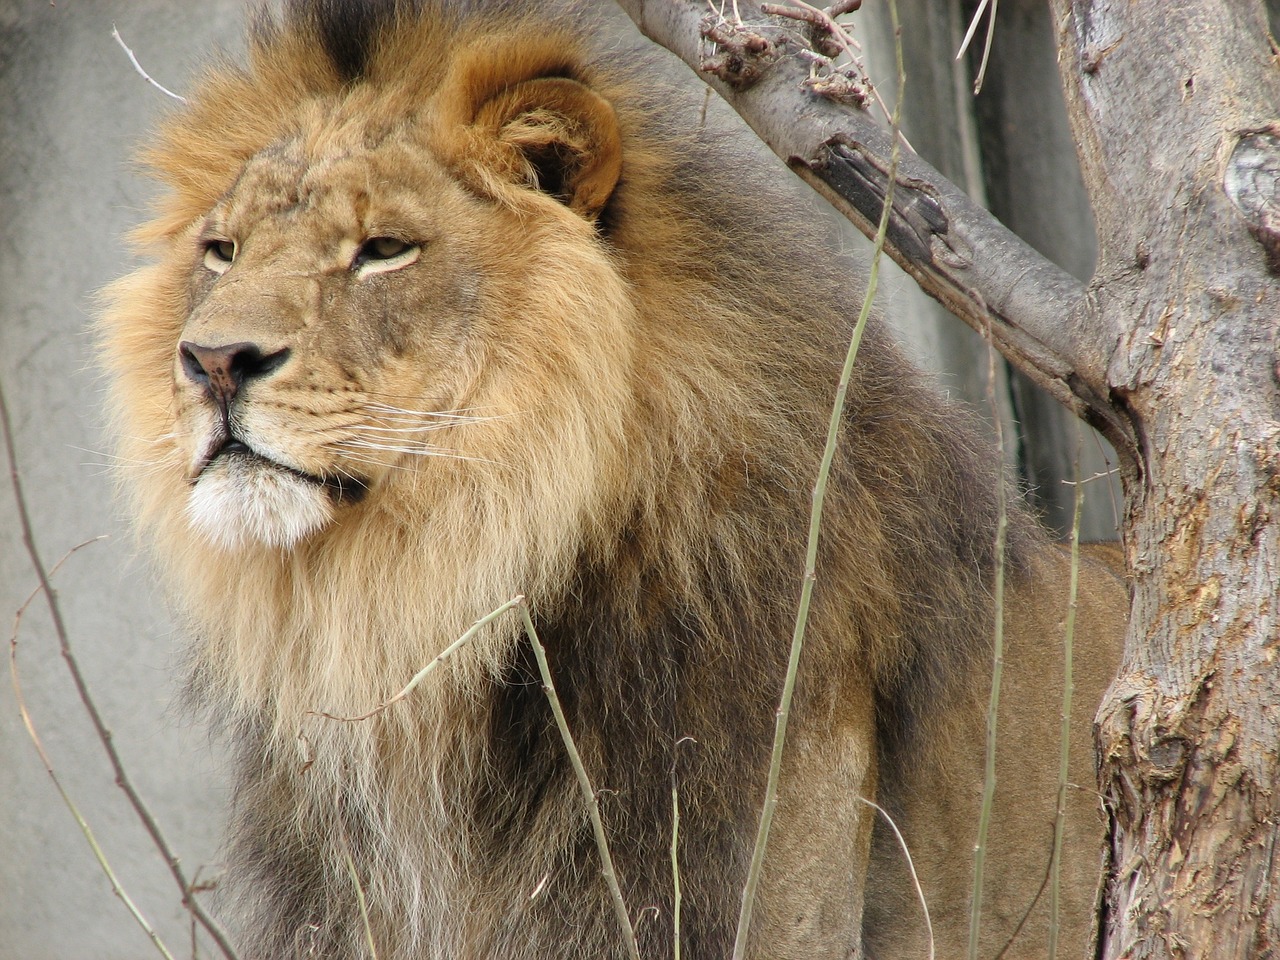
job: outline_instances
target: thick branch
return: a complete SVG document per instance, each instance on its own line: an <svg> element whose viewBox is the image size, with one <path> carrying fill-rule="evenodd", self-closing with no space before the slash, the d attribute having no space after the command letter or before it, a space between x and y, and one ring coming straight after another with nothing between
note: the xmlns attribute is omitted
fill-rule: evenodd
<svg viewBox="0 0 1280 960"><path fill-rule="evenodd" d="M980 332L988 335L1010 362L1076 413L1103 431L1124 457L1135 452L1131 429L1112 407L1106 382L1107 361L1118 335L1089 308L1084 286L1029 247L918 156L905 150L899 165L886 251L924 290ZM618 0L645 35L673 51L715 87L782 159L869 237L874 233L886 192L890 136L863 111L826 100L805 88L810 63L795 52L803 46L793 28L760 16L753 5L740 3L744 26L709 23L705 5L694 0ZM704 39L712 26L719 45Z"/></svg>

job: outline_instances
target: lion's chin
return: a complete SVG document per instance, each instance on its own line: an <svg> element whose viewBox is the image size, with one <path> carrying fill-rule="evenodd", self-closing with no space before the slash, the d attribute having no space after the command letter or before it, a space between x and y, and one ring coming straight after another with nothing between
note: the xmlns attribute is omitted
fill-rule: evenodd
<svg viewBox="0 0 1280 960"><path fill-rule="evenodd" d="M255 543L286 550L325 526L334 518L333 498L324 485L258 457L231 456L219 458L203 472L191 491L186 512L192 527L215 546L228 550L236 550Z"/></svg>

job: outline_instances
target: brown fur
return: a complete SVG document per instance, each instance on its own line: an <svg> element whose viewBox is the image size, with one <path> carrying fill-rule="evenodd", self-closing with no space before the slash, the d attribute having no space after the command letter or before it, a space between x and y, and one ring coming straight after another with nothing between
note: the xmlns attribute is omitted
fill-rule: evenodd
<svg viewBox="0 0 1280 960"><path fill-rule="evenodd" d="M248 958L365 957L352 865L366 897L380 958L621 957L582 801L515 618L497 621L398 705L358 724L324 720L315 711L358 715L391 695L474 621L518 593L528 597L584 760L601 795L606 827L646 960L672 952L671 791L678 793L684 956L727 957L755 826L800 578L809 501L835 380L860 293L766 182L726 172L738 161L646 64L606 68L579 34L543 16L328 2L256 25L247 68L218 64L147 149L148 162L171 189L139 236L157 261L113 286L103 329L128 491L196 635L192 692L240 745L229 880ZM859 357L828 497L818 577L776 827L753 939L755 957L846 957L862 938L877 956L901 957L921 930L898 867L860 796L879 796L904 822L947 946L963 944L999 487L996 463L963 414L931 393L874 324ZM1055 685L1049 680L1061 566L1016 502L1008 502L1012 666L1013 779L1052 791ZM987 944L1003 943L1032 899L1050 826L1027 788L1006 804L1016 832L989 868ZM1097 824L1073 820L1071 937L1087 929ZM1112 590L1080 631L1096 669L1081 697L1095 696L1114 644L1123 591ZM214 385L234 375L194 356L230 344L254 344L224 424ZM362 266L366 239L385 236L416 245L403 261ZM208 458L224 428L254 451Z"/></svg>

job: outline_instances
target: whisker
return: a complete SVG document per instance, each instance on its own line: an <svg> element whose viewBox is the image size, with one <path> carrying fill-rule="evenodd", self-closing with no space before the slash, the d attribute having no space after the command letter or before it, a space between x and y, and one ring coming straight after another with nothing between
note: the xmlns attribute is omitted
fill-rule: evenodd
<svg viewBox="0 0 1280 960"><path fill-rule="evenodd" d="M505 414L484 414L471 412L483 408L464 408L448 411L423 410L399 407L388 404L378 403L368 403L363 405L365 409L373 413L382 414L390 414L419 419L434 419L459 422L478 422L508 416Z"/></svg>
<svg viewBox="0 0 1280 960"><path fill-rule="evenodd" d="M71 445L67 448L95 457L101 458L103 462L97 463L90 461L92 465L128 464L133 465L160 466L181 463L182 458L174 452L159 458L145 459L127 457L98 450Z"/></svg>
<svg viewBox="0 0 1280 960"><path fill-rule="evenodd" d="M348 429L360 432L386 434L404 434L437 431L456 425L451 423L429 423L403 427L387 427L368 424L353 424Z"/></svg>
<svg viewBox="0 0 1280 960"><path fill-rule="evenodd" d="M436 457L483 463L497 464L499 462L483 458L468 456L461 453L443 448L425 445L415 446L407 446L395 444L384 444L355 439L340 440L338 445L344 448L357 448L373 450L390 453L396 453L413 456Z"/></svg>
<svg viewBox="0 0 1280 960"><path fill-rule="evenodd" d="M131 435L124 438L133 442L139 442L147 444L154 445L173 442L177 440L177 434L174 432L168 432L156 437L143 437L135 435Z"/></svg>
<svg viewBox="0 0 1280 960"><path fill-rule="evenodd" d="M378 467L409 472L413 472L415 468L413 464L391 462L348 448L344 442L340 441L329 445L335 456L346 462L357 464L366 464ZM448 456L447 451L442 455ZM381 449L376 447L372 449ZM424 453L420 455L428 455Z"/></svg>

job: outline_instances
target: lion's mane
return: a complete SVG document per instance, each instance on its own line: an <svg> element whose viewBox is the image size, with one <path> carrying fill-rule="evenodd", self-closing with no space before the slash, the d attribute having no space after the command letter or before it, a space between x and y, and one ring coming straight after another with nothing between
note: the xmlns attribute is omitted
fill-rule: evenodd
<svg viewBox="0 0 1280 960"><path fill-rule="evenodd" d="M363 722L336 722L315 714L358 715L388 698L473 622L518 593L527 596L581 752L597 787L628 902L662 917L639 926L646 958L670 951L672 785L679 794L685 941L691 957L727 956L758 807L800 582L810 497L838 372L862 291L856 275L767 173L744 172L738 135L698 125L700 101L675 92L648 54L619 50L540 12L464 12L451 5L333 3L257 18L246 66L217 62L145 150L147 163L169 189L138 238L156 260L112 287L103 335L127 493L195 636L191 693L226 730L239 749L228 881L250 957L363 957L364 931L348 868L359 876L382 957L607 957L620 950L577 788L516 618L497 621L403 702ZM448 455L407 458L295 539L214 538L192 524L192 479L175 439L177 345L201 295L191 279L200 226L215 206L241 188L247 163L277 150L323 151L327 138L374 145L417 130L444 169L478 199L477 214L510 225L502 249L466 249L481 289L473 322L459 337L474 364L468 410L439 440ZM928 724L966 679L987 637L1000 467L965 415L931 392L873 319L849 388L840 451L832 470L798 717L839 717L850 688L872 691L884 784L906 751L945 732ZM616 113L621 170L604 200L587 196L584 216L554 149L513 171L468 133L473 101L542 77L567 78L598 93ZM1011 501L1010 568L1014 575L1038 535ZM402 361L395 331L382 325L369 350Z"/></svg>

